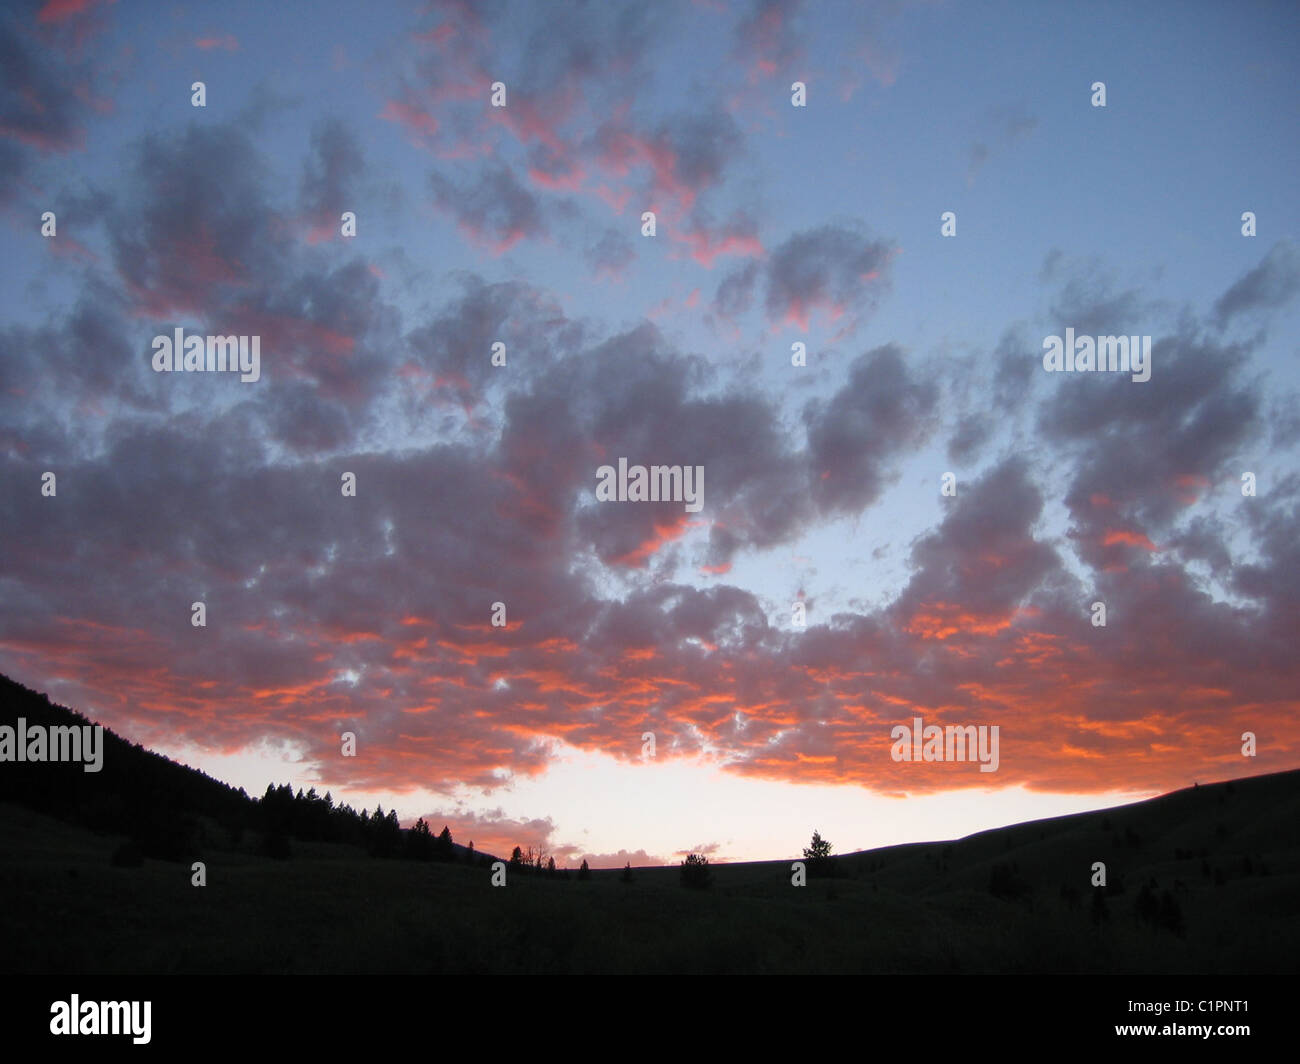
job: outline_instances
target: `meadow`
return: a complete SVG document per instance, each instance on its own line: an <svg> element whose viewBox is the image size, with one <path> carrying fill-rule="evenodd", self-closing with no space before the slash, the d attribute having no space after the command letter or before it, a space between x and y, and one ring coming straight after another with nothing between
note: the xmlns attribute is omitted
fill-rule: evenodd
<svg viewBox="0 0 1300 1064"><path fill-rule="evenodd" d="M207 886L191 886L191 863L146 859L140 867L114 867L110 860L123 838L93 833L12 804L0 805L1 969L13 973L813 973L1276 973L1297 971L1300 941L1300 771L1191 788L1135 805L1002 828L955 841L898 846L835 857L829 874L792 887L791 860L711 865L712 882L705 890L684 888L677 867L638 868L626 883L621 869L593 870L590 880L508 872L506 887L492 887L490 870L476 865L374 859L353 846L293 841L288 860L259 856L255 834L235 845L212 823L203 849ZM1108 887L1090 886L1095 861L1106 862Z"/></svg>

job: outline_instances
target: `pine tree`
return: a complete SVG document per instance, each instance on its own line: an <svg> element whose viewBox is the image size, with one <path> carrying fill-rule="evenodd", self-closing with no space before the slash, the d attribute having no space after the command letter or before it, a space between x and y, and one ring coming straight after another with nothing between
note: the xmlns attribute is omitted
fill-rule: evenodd
<svg viewBox="0 0 1300 1064"><path fill-rule="evenodd" d="M433 857L433 842L427 822L421 817L408 835L407 848L409 856L417 860L427 861Z"/></svg>
<svg viewBox="0 0 1300 1064"><path fill-rule="evenodd" d="M815 830L809 847L804 849L803 856L807 862L810 873L817 875L824 874L830 871L831 866L830 857L832 847L830 842L821 838L819 832Z"/></svg>

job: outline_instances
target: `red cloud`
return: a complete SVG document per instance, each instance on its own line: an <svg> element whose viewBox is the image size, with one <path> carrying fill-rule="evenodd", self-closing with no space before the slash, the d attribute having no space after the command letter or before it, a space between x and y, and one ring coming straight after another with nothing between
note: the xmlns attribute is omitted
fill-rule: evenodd
<svg viewBox="0 0 1300 1064"><path fill-rule="evenodd" d="M1117 544L1123 544L1141 547L1149 551L1157 551L1156 547L1145 534L1133 530L1121 529L1108 529L1103 535L1102 546L1111 546Z"/></svg>

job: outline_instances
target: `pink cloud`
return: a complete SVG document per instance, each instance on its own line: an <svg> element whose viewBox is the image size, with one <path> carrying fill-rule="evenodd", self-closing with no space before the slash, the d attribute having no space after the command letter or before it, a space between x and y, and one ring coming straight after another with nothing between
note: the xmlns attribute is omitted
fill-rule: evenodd
<svg viewBox="0 0 1300 1064"><path fill-rule="evenodd" d="M98 0L47 0L37 15L37 21L44 24L60 23L88 11L94 7ZM107 3L112 3L116 0L106 0Z"/></svg>
<svg viewBox="0 0 1300 1064"><path fill-rule="evenodd" d="M209 36L196 39L195 44L198 48L205 51L218 49L222 49L233 52L239 50L239 42L232 34L227 34L218 36Z"/></svg>
<svg viewBox="0 0 1300 1064"><path fill-rule="evenodd" d="M397 123L403 126L412 134L413 138L432 138L438 131L440 125L434 116L407 102L389 99L378 117L384 120Z"/></svg>

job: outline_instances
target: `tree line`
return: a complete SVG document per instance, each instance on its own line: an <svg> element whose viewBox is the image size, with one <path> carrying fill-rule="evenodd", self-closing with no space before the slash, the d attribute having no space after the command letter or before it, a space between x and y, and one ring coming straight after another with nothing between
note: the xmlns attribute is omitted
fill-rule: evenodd
<svg viewBox="0 0 1300 1064"><path fill-rule="evenodd" d="M263 834L263 850L268 856L287 857L290 837L301 840L348 844L363 847L372 857L447 862L460 861L470 863L487 862L488 856L474 853L472 840L468 847L458 847L447 824L436 837L423 817L409 830L401 829L395 808L385 812L380 803L373 812L355 809L349 804L335 804L330 791L320 796L314 786L304 793L301 788L295 793L289 784L270 785L257 806L258 826Z"/></svg>

